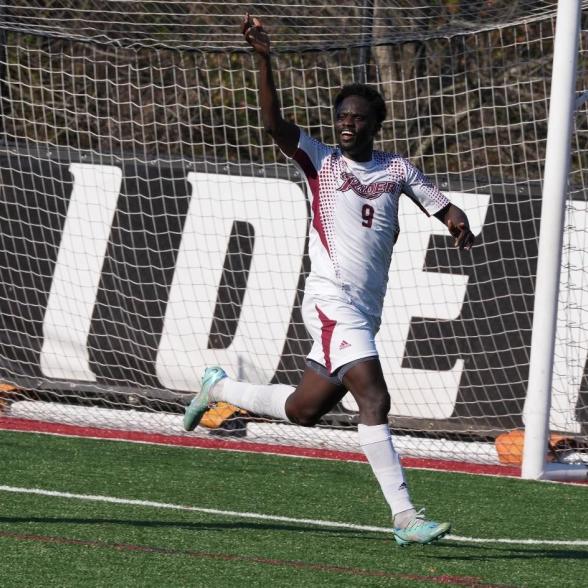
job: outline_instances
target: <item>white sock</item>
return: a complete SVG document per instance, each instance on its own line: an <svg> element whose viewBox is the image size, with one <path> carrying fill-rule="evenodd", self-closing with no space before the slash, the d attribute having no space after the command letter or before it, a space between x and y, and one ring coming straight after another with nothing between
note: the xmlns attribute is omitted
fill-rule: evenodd
<svg viewBox="0 0 588 588"><path fill-rule="evenodd" d="M360 445L366 456L379 483L385 498L388 503L395 518L394 525L400 528L404 527L414 516L415 510L411 502L399 457L394 449L390 432L387 424L371 426L358 424L358 432Z"/></svg>
<svg viewBox="0 0 588 588"><path fill-rule="evenodd" d="M244 410L260 415L286 420L285 404L287 399L294 390L293 387L281 384L265 385L252 384L233 380L229 378L224 378L215 385L210 392L210 400L227 402Z"/></svg>

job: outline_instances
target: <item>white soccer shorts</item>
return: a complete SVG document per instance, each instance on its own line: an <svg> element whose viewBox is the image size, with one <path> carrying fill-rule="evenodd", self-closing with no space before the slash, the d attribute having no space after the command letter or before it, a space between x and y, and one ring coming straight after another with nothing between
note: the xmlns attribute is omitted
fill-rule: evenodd
<svg viewBox="0 0 588 588"><path fill-rule="evenodd" d="M378 356L375 341L375 336L379 328L379 320L364 314L354 306L338 299L322 299L306 291L302 307L302 313L305 325L313 340L313 346L307 358L325 367L330 375L343 366L361 359Z"/></svg>

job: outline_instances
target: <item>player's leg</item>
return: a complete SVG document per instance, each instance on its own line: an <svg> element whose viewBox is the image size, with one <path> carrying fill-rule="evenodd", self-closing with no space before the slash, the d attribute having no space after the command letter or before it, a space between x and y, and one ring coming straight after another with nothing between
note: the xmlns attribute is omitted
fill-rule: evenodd
<svg viewBox="0 0 588 588"><path fill-rule="evenodd" d="M288 419L293 423L304 426L313 426L340 401L347 392L346 388L341 384L337 377L330 376L324 367L313 362L308 362L308 366L304 372L301 381L292 394L288 397L285 408Z"/></svg>
<svg viewBox="0 0 588 588"><path fill-rule="evenodd" d="M372 357L354 365L348 369L344 366L342 380L353 396L358 406L359 412L358 432L360 445L365 454L380 485L398 525L403 518L411 519L416 512L410 499L408 489L399 457L394 449L388 423L388 415L390 408L390 398L378 357Z"/></svg>
<svg viewBox="0 0 588 588"><path fill-rule="evenodd" d="M302 311L304 323L313 341L307 364L300 383L296 388L284 385L257 385L230 379L221 368L207 368L203 376L201 391L192 400L186 410L184 417L184 429L193 430L200 421L210 402L217 401L224 401L252 413L290 421L305 426L311 426L341 399L345 392L340 381L331 375L325 366L329 366L330 347L325 348L325 341L330 339L336 321L325 321L325 314L320 310L311 294L305 292Z"/></svg>
<svg viewBox="0 0 588 588"><path fill-rule="evenodd" d="M359 423L368 426L387 425L390 408L390 398L378 356L374 356L350 363L339 370L341 380L344 385L352 394L358 406L359 414Z"/></svg>
<svg viewBox="0 0 588 588"><path fill-rule="evenodd" d="M380 362L376 356L355 364L347 370L343 367L342 381L352 394L358 405L359 411L358 431L360 444L369 462L392 512L395 538L400 545L406 545L410 543L429 543L444 536L450 529L449 523L440 523L426 520L422 513L417 513L411 501L408 489L399 457L394 448L388 424L388 415L390 408L390 398L382 371Z"/></svg>
<svg viewBox="0 0 588 588"><path fill-rule="evenodd" d="M301 381L297 387L277 384L263 385L239 381L229 378L221 368L215 367L206 369L203 376L201 391L193 398L184 415L184 427L188 430L194 430L211 402L223 401L255 414L285 420L305 426L312 426L342 398L346 391L338 380L309 367L304 371Z"/></svg>

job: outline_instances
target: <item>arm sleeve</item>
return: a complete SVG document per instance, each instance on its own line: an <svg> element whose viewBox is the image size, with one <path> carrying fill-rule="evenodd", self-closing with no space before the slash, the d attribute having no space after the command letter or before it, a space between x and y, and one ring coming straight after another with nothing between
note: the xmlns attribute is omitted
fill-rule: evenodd
<svg viewBox="0 0 588 588"><path fill-rule="evenodd" d="M411 163L405 159L406 176L404 181L403 192L412 200L429 216L433 215L438 212L450 203L448 199L428 177Z"/></svg>

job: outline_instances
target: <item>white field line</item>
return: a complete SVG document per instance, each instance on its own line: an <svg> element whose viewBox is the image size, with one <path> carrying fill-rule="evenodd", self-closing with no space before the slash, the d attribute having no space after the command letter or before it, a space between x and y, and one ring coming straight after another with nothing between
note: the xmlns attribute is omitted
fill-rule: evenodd
<svg viewBox="0 0 588 588"><path fill-rule="evenodd" d="M316 519L306 519L247 512L220 510L159 502L98 495L77 494L66 492L53 491L35 488L26 488L0 485L0 491L21 494L29 494L68 499L127 505L203 513L218 516L225 516L270 521L284 522L319 527L337 528L391 534L391 528L361 525ZM455 535L446 535L445 540L468 543L527 545L576 546L588 546L588 540L548 540L468 537Z"/></svg>

